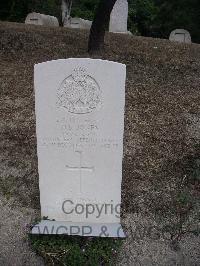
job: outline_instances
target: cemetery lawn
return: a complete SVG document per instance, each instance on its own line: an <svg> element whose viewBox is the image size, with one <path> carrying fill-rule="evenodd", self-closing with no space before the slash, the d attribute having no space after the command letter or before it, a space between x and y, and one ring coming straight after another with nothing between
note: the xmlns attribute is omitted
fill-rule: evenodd
<svg viewBox="0 0 200 266"><path fill-rule="evenodd" d="M128 236L123 242L117 253L117 265L200 265L199 211L200 197L200 45L172 43L166 40L139 37L117 34L106 34L105 51L94 57L123 63L127 65L125 120L124 149L122 195L122 221ZM1 96L0 113L1 117L0 126L0 145L1 149L0 160L0 205L1 209L0 228L0 265L43 265L43 260L35 254L34 249L50 264L47 253L56 253L56 260L62 253L63 243L60 238L46 241L47 237L28 240L29 225L40 215L34 105L33 67L36 63L63 58L80 57L88 57L87 48L88 32L84 31L0 22L0 76ZM100 255L108 257L108 252L113 244L102 240L103 248ZM99 249L98 239L92 247ZM73 240L70 245L74 246L77 240ZM73 265L68 262L66 257L65 265ZM53 249L48 249L52 242Z"/></svg>

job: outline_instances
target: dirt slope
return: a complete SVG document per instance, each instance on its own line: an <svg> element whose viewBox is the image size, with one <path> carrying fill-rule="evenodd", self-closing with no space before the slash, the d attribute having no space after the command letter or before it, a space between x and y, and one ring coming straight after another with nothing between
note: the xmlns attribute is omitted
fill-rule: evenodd
<svg viewBox="0 0 200 266"><path fill-rule="evenodd" d="M199 181L193 174L197 159L200 153L200 45L195 44L189 45L174 43L164 40L113 34L107 34L105 52L99 58L120 62L127 65L126 102L125 121L122 204L124 220L130 214L136 213L144 216L150 214L156 222L163 220L164 225L171 223L174 227L178 224L184 225L188 220L192 227L196 225L196 215L199 210ZM35 63L56 59L74 57L89 57L87 50L88 31L70 30L0 22L0 113L1 117L0 126L0 145L2 152L0 156L0 191L5 198L18 206L39 209L39 198L37 164L33 84L33 67ZM170 232L172 241L177 236L177 232L173 227Z"/></svg>

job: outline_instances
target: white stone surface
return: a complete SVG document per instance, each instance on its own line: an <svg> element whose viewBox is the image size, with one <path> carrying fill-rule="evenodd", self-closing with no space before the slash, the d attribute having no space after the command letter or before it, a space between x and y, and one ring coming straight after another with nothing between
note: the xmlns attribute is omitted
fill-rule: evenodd
<svg viewBox="0 0 200 266"><path fill-rule="evenodd" d="M191 42L191 38L190 34L187 30L181 29L177 29L173 31L172 31L169 38L170 41L174 41L183 43L187 43L190 44Z"/></svg>
<svg viewBox="0 0 200 266"><path fill-rule="evenodd" d="M52 234L50 235L58 234L77 235L84 236L111 237L116 237L123 238L127 236L124 234L122 226L118 223L82 223L70 222L66 222L43 220L38 225L34 226L32 230L32 234Z"/></svg>
<svg viewBox="0 0 200 266"><path fill-rule="evenodd" d="M65 21L64 27L78 29L90 29L92 24L92 21L86 20L81 18L75 17L73 18L69 18L69 19L66 23Z"/></svg>
<svg viewBox="0 0 200 266"><path fill-rule="evenodd" d="M25 21L25 24L44 25L42 26L53 26L58 27L59 25L58 19L56 17L42 14L33 12L33 13L28 14Z"/></svg>
<svg viewBox="0 0 200 266"><path fill-rule="evenodd" d="M35 65L35 75L36 119L39 176L41 211L41 215L57 221L91 223L111 223L115 224L120 222L121 185L122 173L123 140L124 120L125 86L126 67L122 64L98 59L63 59Z"/></svg>
<svg viewBox="0 0 200 266"><path fill-rule="evenodd" d="M115 4L111 13L110 18L109 31L112 32L126 33L127 31L128 10L128 1L126 0L117 0Z"/></svg>

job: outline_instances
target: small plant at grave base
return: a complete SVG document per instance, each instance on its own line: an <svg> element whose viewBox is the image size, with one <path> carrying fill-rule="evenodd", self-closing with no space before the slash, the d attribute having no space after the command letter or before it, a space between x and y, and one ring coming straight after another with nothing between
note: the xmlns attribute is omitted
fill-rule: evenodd
<svg viewBox="0 0 200 266"><path fill-rule="evenodd" d="M30 235L29 238L31 244L33 248L39 255L43 257L47 265L64 265L71 266L80 265L78 266L87 265L95 266L102 265L114 265L115 263L116 255L122 243L122 240L110 238L90 237L71 236L61 235L57 236L43 235Z"/></svg>

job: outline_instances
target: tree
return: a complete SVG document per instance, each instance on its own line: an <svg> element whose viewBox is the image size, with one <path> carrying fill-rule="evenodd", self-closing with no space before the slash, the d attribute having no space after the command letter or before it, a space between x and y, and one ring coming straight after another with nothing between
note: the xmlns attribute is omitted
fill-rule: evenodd
<svg viewBox="0 0 200 266"><path fill-rule="evenodd" d="M72 4L72 0L62 0L61 11L62 9L62 23L63 25L68 22L68 21L70 17L71 10Z"/></svg>
<svg viewBox="0 0 200 266"><path fill-rule="evenodd" d="M137 34L144 36L155 36L155 32L157 28L155 24L155 20L157 17L159 12L159 8L155 5L155 0L129 0L129 12L128 25L129 29L132 33Z"/></svg>
<svg viewBox="0 0 200 266"><path fill-rule="evenodd" d="M94 14L96 9L99 2L99 0L73 0L73 3L71 15L75 17L79 17L85 19L93 21L94 17Z"/></svg>
<svg viewBox="0 0 200 266"><path fill-rule="evenodd" d="M200 7L200 1L198 0L175 0L177 1L171 0L166 1L158 0L154 0L159 7L159 12L157 18L156 24L160 26L159 27L160 37L163 37L168 38L171 31L177 28L183 28L189 31L191 35L193 43L194 42L200 42L200 27L199 29L200 19L199 13Z"/></svg>
<svg viewBox="0 0 200 266"><path fill-rule="evenodd" d="M93 52L101 50L104 46L104 42L105 32L108 27L111 12L116 1L117 0L100 0L100 1L97 7L92 25L90 31L88 46L88 52L92 53Z"/></svg>
<svg viewBox="0 0 200 266"><path fill-rule="evenodd" d="M1 20L5 20L9 17L11 8L12 8L13 1L9 0L1 0L0 11L0 18Z"/></svg>

